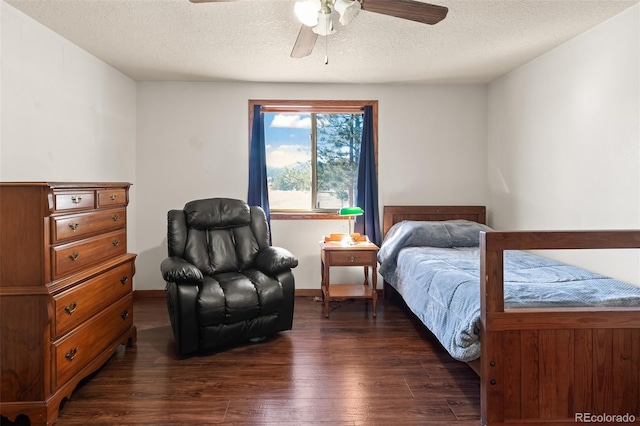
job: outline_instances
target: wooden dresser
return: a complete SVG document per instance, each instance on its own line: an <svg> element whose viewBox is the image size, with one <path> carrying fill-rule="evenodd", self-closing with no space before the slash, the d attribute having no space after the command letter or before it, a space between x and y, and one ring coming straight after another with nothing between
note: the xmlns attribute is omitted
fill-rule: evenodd
<svg viewBox="0 0 640 426"><path fill-rule="evenodd" d="M80 381L105 363L120 344L135 345L136 330L133 324L132 280L135 270L135 255L127 252L127 208L130 183L57 183L31 182L27 183L0 183L0 414L12 421L20 414L28 415L32 425L53 423L57 420L60 403L70 395Z"/></svg>

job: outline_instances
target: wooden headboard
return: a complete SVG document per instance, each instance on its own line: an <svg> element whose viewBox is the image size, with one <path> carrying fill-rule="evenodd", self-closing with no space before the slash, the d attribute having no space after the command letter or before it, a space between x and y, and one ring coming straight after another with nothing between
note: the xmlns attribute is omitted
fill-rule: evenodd
<svg viewBox="0 0 640 426"><path fill-rule="evenodd" d="M477 222L482 224L486 224L486 206L385 206L383 213L383 235L386 235L390 228L395 224L404 220L423 221L438 221L458 219L464 219Z"/></svg>

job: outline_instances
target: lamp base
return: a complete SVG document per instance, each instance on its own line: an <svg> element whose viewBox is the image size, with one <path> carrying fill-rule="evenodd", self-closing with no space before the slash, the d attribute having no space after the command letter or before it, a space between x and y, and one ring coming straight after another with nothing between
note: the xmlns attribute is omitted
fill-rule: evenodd
<svg viewBox="0 0 640 426"><path fill-rule="evenodd" d="M342 245L345 246L352 246L357 244L357 242L353 235L346 235L341 241Z"/></svg>

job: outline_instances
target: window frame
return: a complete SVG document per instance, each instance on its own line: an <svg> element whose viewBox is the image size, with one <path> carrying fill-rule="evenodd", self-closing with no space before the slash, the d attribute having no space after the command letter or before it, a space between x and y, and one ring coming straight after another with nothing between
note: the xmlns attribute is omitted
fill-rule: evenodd
<svg viewBox="0 0 640 426"><path fill-rule="evenodd" d="M272 100L257 100L249 99L249 115L248 130L249 148L251 144L254 105L262 105L262 112L285 113L317 113L358 114L363 112L365 106L371 106L373 114L373 131L376 175L378 175L378 100ZM277 211L270 214L271 220L307 220L330 219L346 219L335 213L305 211L297 212L279 212Z"/></svg>

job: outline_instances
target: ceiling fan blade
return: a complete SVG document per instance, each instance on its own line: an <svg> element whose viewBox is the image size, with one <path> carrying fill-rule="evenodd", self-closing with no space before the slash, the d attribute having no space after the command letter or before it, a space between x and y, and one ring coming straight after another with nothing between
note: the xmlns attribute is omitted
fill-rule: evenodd
<svg viewBox="0 0 640 426"><path fill-rule="evenodd" d="M313 32L312 28L304 25L302 25L300 31L298 35L290 56L293 58L301 58L310 55L315 45L318 34Z"/></svg>
<svg viewBox="0 0 640 426"><path fill-rule="evenodd" d="M449 11L447 7L430 4L412 0L361 0L361 9L367 11L396 17L413 21L432 25L437 23L444 19Z"/></svg>

